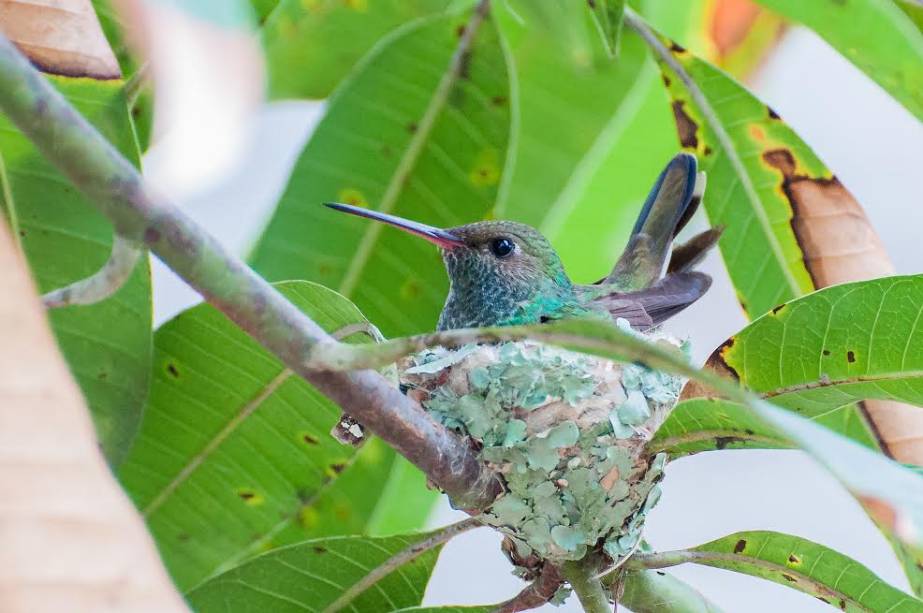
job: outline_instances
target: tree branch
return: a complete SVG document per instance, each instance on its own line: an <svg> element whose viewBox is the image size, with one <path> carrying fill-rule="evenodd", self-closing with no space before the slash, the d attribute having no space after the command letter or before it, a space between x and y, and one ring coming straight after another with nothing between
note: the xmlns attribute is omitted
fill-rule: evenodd
<svg viewBox="0 0 923 613"><path fill-rule="evenodd" d="M55 90L6 38L0 35L0 108L79 189L113 222L115 232L129 240L143 243L206 299L291 368L413 462L461 508L484 508L502 489L496 476L482 465L464 441L435 421L416 403L391 386L385 378L373 371L337 373L315 371L306 368L307 357L317 342L336 342L320 327L177 208L147 190L138 171Z"/></svg>
<svg viewBox="0 0 923 613"><path fill-rule="evenodd" d="M47 308L54 308L75 305L87 305L96 303L106 299L118 291L130 277L143 250L137 243L127 240L116 234L113 238L111 255L102 268L91 276L42 295L42 301Z"/></svg>
<svg viewBox="0 0 923 613"><path fill-rule="evenodd" d="M495 613L517 613L539 607L549 602L553 597L564 581L559 569L550 563L546 563L543 567L540 575L522 591L513 598L499 606Z"/></svg>

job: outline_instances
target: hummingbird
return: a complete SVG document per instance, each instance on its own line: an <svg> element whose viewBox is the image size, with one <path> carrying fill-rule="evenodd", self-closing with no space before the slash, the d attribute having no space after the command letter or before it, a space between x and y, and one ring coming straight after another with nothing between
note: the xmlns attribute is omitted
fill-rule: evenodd
<svg viewBox="0 0 923 613"><path fill-rule="evenodd" d="M437 330L542 323L567 317L596 316L626 319L634 329L646 332L701 298L711 285L710 276L692 269L719 239L722 228L711 228L670 251L675 238L696 211L704 192L705 174L697 171L696 157L681 152L666 165L649 193L631 233L628 244L609 275L589 286L572 283L559 257L549 241L535 227L511 221L483 221L442 229L373 210L342 203L324 203L332 209L382 222L422 238L439 247L451 283L437 326Z"/></svg>

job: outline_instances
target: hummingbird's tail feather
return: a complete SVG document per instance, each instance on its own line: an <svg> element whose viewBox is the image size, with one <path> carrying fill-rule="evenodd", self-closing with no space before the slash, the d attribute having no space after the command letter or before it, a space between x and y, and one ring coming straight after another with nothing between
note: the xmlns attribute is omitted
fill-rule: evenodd
<svg viewBox="0 0 923 613"><path fill-rule="evenodd" d="M696 211L705 187L704 173L698 173L696 157L687 153L680 153L673 158L661 173L647 198L634 227L627 247L610 274L602 283L615 283L627 289L641 289L649 286L661 277L674 238Z"/></svg>
<svg viewBox="0 0 923 613"><path fill-rule="evenodd" d="M672 250L671 257L667 269L667 274L689 271L701 262L710 250L718 241L724 230L724 226L717 226L696 235L686 242Z"/></svg>
<svg viewBox="0 0 923 613"><path fill-rule="evenodd" d="M601 286L578 286L577 290L591 296L584 304L592 309L608 311L613 319L624 318L637 330L644 331L658 325L686 308L706 293L712 282L711 277L704 273L693 271L672 273L648 287L637 291L604 293L600 294Z"/></svg>

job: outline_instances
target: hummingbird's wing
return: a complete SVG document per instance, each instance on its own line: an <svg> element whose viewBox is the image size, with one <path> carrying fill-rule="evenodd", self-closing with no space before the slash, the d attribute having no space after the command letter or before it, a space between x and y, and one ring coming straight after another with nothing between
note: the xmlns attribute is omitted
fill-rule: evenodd
<svg viewBox="0 0 923 613"><path fill-rule="evenodd" d="M643 331L658 325L684 309L704 295L711 285L711 279L706 273L694 272L673 272L649 287L636 291L622 292L613 287L611 292L606 291L608 285L575 286L583 299L584 305L593 310L609 312L613 319L624 318L636 329Z"/></svg>
<svg viewBox="0 0 923 613"><path fill-rule="evenodd" d="M611 283L627 290L638 290L649 286L661 277L674 238L683 228L698 208L705 186L704 173L698 173L696 157L686 153L680 153L674 157L661 173L648 196L632 231L627 247L611 272L601 283Z"/></svg>
<svg viewBox="0 0 923 613"><path fill-rule="evenodd" d="M717 226L696 235L686 242L672 250L670 261L667 267L667 273L686 272L691 270L706 256L708 251L716 244L723 232L723 226Z"/></svg>

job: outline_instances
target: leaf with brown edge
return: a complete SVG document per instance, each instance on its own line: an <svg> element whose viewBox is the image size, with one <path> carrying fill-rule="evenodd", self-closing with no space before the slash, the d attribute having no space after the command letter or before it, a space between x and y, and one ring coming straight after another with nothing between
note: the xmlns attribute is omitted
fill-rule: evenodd
<svg viewBox="0 0 923 613"><path fill-rule="evenodd" d="M696 134L694 151L703 159L702 167L709 173L709 195L703 202L712 223L726 226L719 246L745 312L751 316L761 315L782 303L826 285L890 275L894 269L859 203L780 117L731 78L690 53L673 47L670 53L695 82L717 117L718 126L707 125L684 85L668 67L662 65L674 105L682 103L685 117L678 125L679 136L688 143L690 129ZM901 461L915 462L923 459L923 438L904 439L904 433L923 433L923 412L899 411L880 399L872 399L857 408L885 449ZM720 145L717 130L723 130L732 144L728 149ZM687 398L701 391L693 387L687 393Z"/></svg>
<svg viewBox="0 0 923 613"><path fill-rule="evenodd" d="M880 242L858 203L801 139L774 112L727 75L688 52L674 50L670 52L695 81L714 110L733 147L726 151L679 79L665 66L680 140L686 149L699 155L709 180L708 196L703 200L711 222L726 226L719 246L745 312L752 317L761 315L777 305L827 284L890 274L892 270Z"/></svg>
<svg viewBox="0 0 923 613"><path fill-rule="evenodd" d="M847 556L820 544L792 535L768 531L750 531L732 534L687 550L639 555L638 564L642 566L661 567L684 563L693 563L715 567L762 578L815 597L832 606L848 612L881 611L916 613L923 611L923 602L886 583L868 568Z"/></svg>
<svg viewBox="0 0 923 613"><path fill-rule="evenodd" d="M0 566L3 570L0 609L10 613L101 610L182 612L187 610L167 577L143 523L113 478L98 448L87 408L55 344L32 280L4 222L0 221L0 335L0 447L0 490L8 494L0 507L0 523L5 537L0 552Z"/></svg>
<svg viewBox="0 0 923 613"><path fill-rule="evenodd" d="M94 8L90 0L60 0L50 3L45 0L0 0L0 30L44 73L73 77L87 77L103 80L120 78L121 74L118 63L98 21Z"/></svg>

